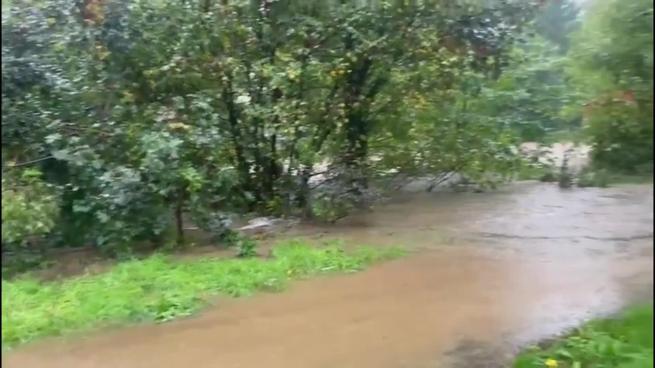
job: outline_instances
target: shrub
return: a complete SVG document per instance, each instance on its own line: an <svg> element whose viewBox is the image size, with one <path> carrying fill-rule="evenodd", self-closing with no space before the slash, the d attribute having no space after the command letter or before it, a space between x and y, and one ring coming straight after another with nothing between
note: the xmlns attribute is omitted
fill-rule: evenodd
<svg viewBox="0 0 655 368"><path fill-rule="evenodd" d="M14 179L2 177L2 246L25 246L32 240L47 234L53 229L58 213L58 201L54 191L41 180L41 172L33 169L27 169Z"/></svg>
<svg viewBox="0 0 655 368"><path fill-rule="evenodd" d="M245 236L241 236L236 242L238 250L238 257L245 258L252 257L256 255L256 249L257 243L253 240Z"/></svg>
<svg viewBox="0 0 655 368"><path fill-rule="evenodd" d="M593 169L586 169L581 171L577 179L577 187L597 187L604 188L609 185L609 176L607 170L601 169L591 170Z"/></svg>
<svg viewBox="0 0 655 368"><path fill-rule="evenodd" d="M547 170L547 171L543 173L541 177L540 176L539 181L544 182L556 182L559 180L559 176L552 170Z"/></svg>
<svg viewBox="0 0 655 368"><path fill-rule="evenodd" d="M652 163L653 157L653 142L652 121L639 115L629 107L610 106L594 114L588 121L588 131L592 138L593 145L592 160L597 165L628 173L635 173L638 167Z"/></svg>

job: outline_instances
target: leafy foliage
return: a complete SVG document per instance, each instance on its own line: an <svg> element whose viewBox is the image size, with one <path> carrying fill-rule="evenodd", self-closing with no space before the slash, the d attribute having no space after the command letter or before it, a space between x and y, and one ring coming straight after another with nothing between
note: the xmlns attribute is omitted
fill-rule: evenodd
<svg viewBox="0 0 655 368"><path fill-rule="evenodd" d="M370 180L394 170L415 174L457 171L489 187L506 178L515 167L512 132L491 107L498 96L491 93L511 58L509 54L537 6L529 1L501 1L475 5L465 1L217 1L82 1L78 3L63 0L29 1L13 1L3 13L3 117L3 156L20 163L36 160L46 182L56 185L61 193L60 215L53 236L60 244L75 245L92 243L110 252L123 252L136 241L184 244L185 213L220 237L226 228L225 213L255 211L278 215L300 215L334 218L375 198ZM330 179L330 186L309 184L319 173Z"/></svg>
<svg viewBox="0 0 655 368"><path fill-rule="evenodd" d="M611 0L595 1L588 11L581 28L574 37L570 53L569 73L585 104L584 114L585 124L594 146L593 158L597 165L604 165L612 169L635 171L639 165L652 164L653 146L653 4L647 1L635 1L628 3Z"/></svg>
<svg viewBox="0 0 655 368"><path fill-rule="evenodd" d="M495 1L477 4L466 1L174 1L22 1L6 4L2 20L3 162L28 163L43 173L43 182L56 187L58 208L54 225L29 225L53 230L48 236L57 244L73 246L91 243L113 253L127 251L136 241L183 245L186 218L221 239L229 227L229 213L260 212L272 215L303 215L333 221L377 198L377 189L370 183L401 175L446 177L456 173L487 188L512 178L521 165L515 147L520 140L541 140L551 131L571 127L582 117L581 102L595 101L584 117L593 142L595 162L634 170L652 161L652 36L652 7L642 0L623 7L615 0L601 0L585 14L575 38L569 43L568 32L578 27L578 10L569 2L548 2L540 11L537 2ZM613 94L628 90L629 103Z"/></svg>
<svg viewBox="0 0 655 368"><path fill-rule="evenodd" d="M526 40L523 44L513 50L511 62L506 73L501 76L497 82L488 89L489 113L495 115L518 132L521 139L525 141L543 141L549 132L575 127L577 119L566 116L564 108L575 96L570 89L565 77L565 56L561 55L555 44L539 36L535 36Z"/></svg>
<svg viewBox="0 0 655 368"><path fill-rule="evenodd" d="M580 24L579 20L580 10L574 1L568 0L549 1L535 20L535 29L538 34L558 45L559 51L563 54L567 52L570 46L570 34L578 28Z"/></svg>
<svg viewBox="0 0 655 368"><path fill-rule="evenodd" d="M30 240L48 234L54 226L56 217L58 213L58 202L55 194L41 179L41 172L32 169L28 169L21 172L20 177L16 178L2 178L2 244L12 247L26 246Z"/></svg>
<svg viewBox="0 0 655 368"><path fill-rule="evenodd" d="M609 184L609 179L607 171L602 169L598 170L593 170L589 168L582 171L579 175L576 182L577 186L582 187L607 187Z"/></svg>

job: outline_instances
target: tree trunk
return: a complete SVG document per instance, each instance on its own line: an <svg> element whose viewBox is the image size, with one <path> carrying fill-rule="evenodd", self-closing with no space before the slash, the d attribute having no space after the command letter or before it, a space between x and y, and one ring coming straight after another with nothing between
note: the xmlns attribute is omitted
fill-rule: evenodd
<svg viewBox="0 0 655 368"><path fill-rule="evenodd" d="M181 193L177 200L175 207L174 212L176 231L176 245L179 247L184 245L184 239L185 241L184 233L183 212L183 208L184 200Z"/></svg>
<svg viewBox="0 0 655 368"><path fill-rule="evenodd" d="M250 175L250 169L251 167L245 156L244 144L245 144L239 125L239 113L232 98L232 87L229 83L223 91L222 96L223 101L226 105L231 138L234 150L234 155L235 165L240 179L240 183L243 191L251 193L256 198L255 202L259 201L257 197L259 195L253 187ZM254 203L249 203L250 209L254 209ZM225 77L231 78L231 74Z"/></svg>
<svg viewBox="0 0 655 368"><path fill-rule="evenodd" d="M367 105L369 99L373 98L382 84L375 80L369 91L364 91L371 78L371 69L374 63L369 57L365 57L357 63L348 77L348 84L345 99L345 105L347 120L346 125L346 153L344 159L345 166L348 171L348 184L353 192L359 195L362 189L368 188L368 181L364 171L368 153L368 149L369 121Z"/></svg>
<svg viewBox="0 0 655 368"><path fill-rule="evenodd" d="M368 180L365 171L368 154L368 145L369 123L366 117L364 117L361 110L356 108L350 111L347 118L347 131L346 136L347 142L346 151L344 159L344 164L347 170L349 185L352 191L358 195L363 194L362 190L368 188Z"/></svg>
<svg viewBox="0 0 655 368"><path fill-rule="evenodd" d="M307 166L304 166L301 172L300 179L301 181L298 193L298 200L297 204L302 211L302 216L307 219L313 218L313 212L311 207L310 194L309 182L311 171L311 167Z"/></svg>

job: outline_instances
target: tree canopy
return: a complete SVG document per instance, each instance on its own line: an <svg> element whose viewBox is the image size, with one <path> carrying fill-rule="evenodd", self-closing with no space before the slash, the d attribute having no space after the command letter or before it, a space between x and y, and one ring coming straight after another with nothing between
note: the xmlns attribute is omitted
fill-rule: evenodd
<svg viewBox="0 0 655 368"><path fill-rule="evenodd" d="M633 39L639 44L593 37L597 29L612 29L629 38L651 20L642 2L590 18L570 47L575 62L564 64L563 55L569 47L566 35L577 13L567 7L548 5L543 13L543 1L343 0L326 1L286 0L79 0L14 0L2 13L2 108L3 192L3 213L20 207L31 225L13 234L48 235L53 244L92 244L115 252L139 240L184 242L183 215L189 213L196 224L220 236L228 224L227 212L246 212L336 218L367 201L374 192L372 182L395 175L445 175L456 172L488 187L511 177L518 164L516 144L567 122L559 117L569 77L592 91L632 88L640 101L652 100L652 54L648 60L642 47L652 40L652 34ZM30 235L3 237L3 245L25 245ZM617 24L613 17L635 16L636 22ZM40 199L29 205L20 202L33 195ZM548 26L551 18L569 28ZM638 102L640 114L653 106Z"/></svg>
<svg viewBox="0 0 655 368"><path fill-rule="evenodd" d="M588 10L580 30L573 35L573 41L569 56L568 73L580 96L577 102L584 104L583 114L594 145L594 159L600 164L623 170L634 171L640 165L652 166L653 146L653 3L646 1L623 2L612 0L600 0L594 2Z"/></svg>

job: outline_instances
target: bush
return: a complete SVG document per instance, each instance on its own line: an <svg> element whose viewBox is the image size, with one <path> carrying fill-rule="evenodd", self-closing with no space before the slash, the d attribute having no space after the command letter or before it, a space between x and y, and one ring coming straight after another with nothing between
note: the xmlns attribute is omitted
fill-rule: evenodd
<svg viewBox="0 0 655 368"><path fill-rule="evenodd" d="M589 120L588 131L592 138L593 145L592 160L596 166L601 166L627 173L635 173L640 166L652 164L653 158L653 140L652 121L639 115L629 107L623 107L611 106L593 115Z"/></svg>
<svg viewBox="0 0 655 368"><path fill-rule="evenodd" d="M257 242L251 238L243 234L233 230L229 229L223 233L219 240L228 247L237 247L237 257L242 258L248 258L256 256L258 254L256 252Z"/></svg>
<svg viewBox="0 0 655 368"><path fill-rule="evenodd" d="M53 190L41 180L41 174L38 170L28 169L20 174L18 178L12 179L3 177L2 182L2 245L11 247L24 246L31 241L49 233L53 229L59 211L57 198Z"/></svg>
<svg viewBox="0 0 655 368"><path fill-rule="evenodd" d="M312 210L313 216L319 220L333 223L349 214L354 208L354 206L351 202L326 196L327 197L319 197L312 202Z"/></svg>
<svg viewBox="0 0 655 368"><path fill-rule="evenodd" d="M538 180L542 182L558 182L558 174L554 170L552 165L539 162L536 157L534 162L530 162L524 159L520 164L518 174L518 180Z"/></svg>
<svg viewBox="0 0 655 368"><path fill-rule="evenodd" d="M252 257L256 255L256 249L257 243L253 240L247 237L242 236L238 239L236 243L238 248L238 257L245 258Z"/></svg>
<svg viewBox="0 0 655 368"><path fill-rule="evenodd" d="M609 175L607 171L603 169L592 170L590 169L586 169L581 171L577 179L577 187L597 187L604 188L609 185Z"/></svg>
<svg viewBox="0 0 655 368"><path fill-rule="evenodd" d="M211 235L214 241L219 241L228 239L233 235L230 229L232 222L229 216L224 213L219 211L207 210L203 209L202 207L193 205L192 208L192 217L195 224Z"/></svg>
<svg viewBox="0 0 655 368"><path fill-rule="evenodd" d="M559 176L553 171L551 170L549 170L545 172L539 177L539 181L544 182L556 182L559 180Z"/></svg>

